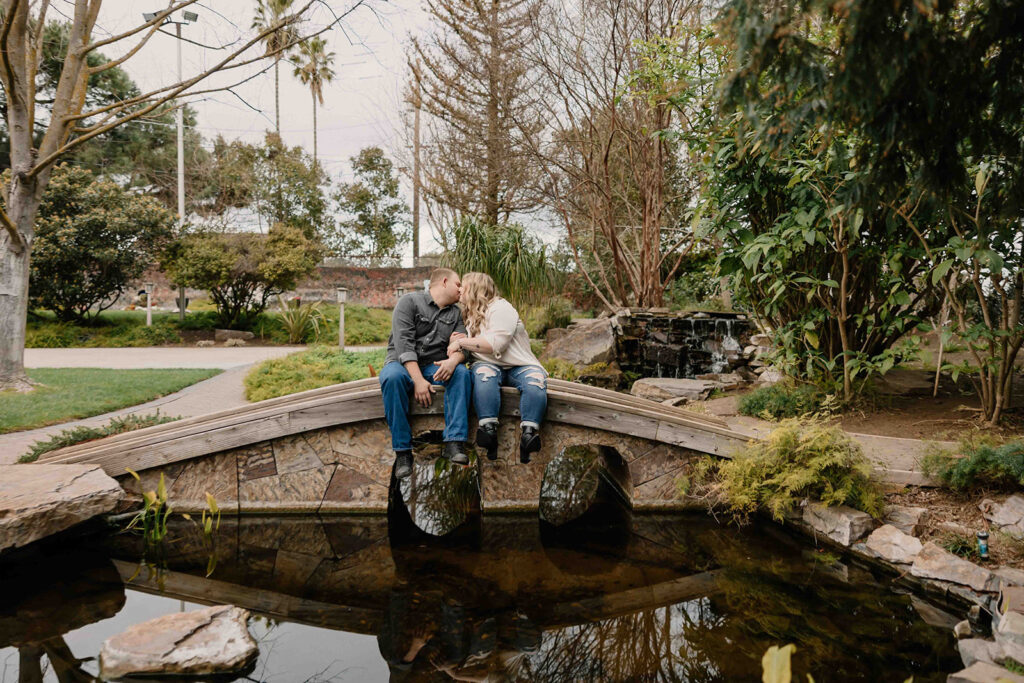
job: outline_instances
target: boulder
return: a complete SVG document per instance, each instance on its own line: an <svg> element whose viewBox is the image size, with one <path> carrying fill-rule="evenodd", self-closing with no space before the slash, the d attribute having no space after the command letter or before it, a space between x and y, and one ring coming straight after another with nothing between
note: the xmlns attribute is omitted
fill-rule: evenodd
<svg viewBox="0 0 1024 683"><path fill-rule="evenodd" d="M215 342L224 342L235 339L245 341L254 339L255 335L253 332L247 331L223 329L215 329Z"/></svg>
<svg viewBox="0 0 1024 683"><path fill-rule="evenodd" d="M106 474L98 464L60 464L0 465L0 551L8 548L19 547L64 530L86 520L113 511L125 494L117 482Z"/></svg>
<svg viewBox="0 0 1024 683"><path fill-rule="evenodd" d="M889 562L911 564L922 548L921 542L916 538L905 533L891 524L885 524L872 532L865 543L868 548L881 558Z"/></svg>
<svg viewBox="0 0 1024 683"><path fill-rule="evenodd" d="M1001 585L998 606L999 613L1002 614L1013 612L1024 614L1024 587L1016 586L1009 586L1004 583Z"/></svg>
<svg viewBox="0 0 1024 683"><path fill-rule="evenodd" d="M959 621L959 617L914 595L910 596L911 603L917 613L925 623L938 628L949 629L953 629Z"/></svg>
<svg viewBox="0 0 1024 683"><path fill-rule="evenodd" d="M100 668L104 679L116 679L131 675L206 675L235 672L244 669L252 663L258 652L257 645L247 629L248 611L232 606L216 606L196 611L168 614L134 626L104 642L100 654Z"/></svg>
<svg viewBox="0 0 1024 683"><path fill-rule="evenodd" d="M1000 530L1018 540L1024 539L1024 496L1012 495L1003 502L999 503L988 499L983 500L979 506L985 518L998 527Z"/></svg>
<svg viewBox="0 0 1024 683"><path fill-rule="evenodd" d="M729 373L712 373L697 375L694 379L716 382L720 384L720 388L724 390L731 390L743 387L747 381L743 376L735 372Z"/></svg>
<svg viewBox="0 0 1024 683"><path fill-rule="evenodd" d="M991 571L998 577L1002 587L1013 586L1024 586L1024 570L1017 569L1009 567L1002 567Z"/></svg>
<svg viewBox="0 0 1024 683"><path fill-rule="evenodd" d="M969 620L964 619L956 624L953 630L955 638L959 640L969 638L973 633ZM966 666L969 666L969 663L965 663Z"/></svg>
<svg viewBox="0 0 1024 683"><path fill-rule="evenodd" d="M720 384L712 381L693 379L653 378L641 378L632 384L631 393L636 396L659 402L675 398L684 398L695 401L707 399L713 390L721 388Z"/></svg>
<svg viewBox="0 0 1024 683"><path fill-rule="evenodd" d="M549 328L545 334L545 340L547 344L551 344L564 336L568 332L568 328Z"/></svg>
<svg viewBox="0 0 1024 683"><path fill-rule="evenodd" d="M930 518L930 513L927 508L894 505L885 507L884 522L895 527L904 533L913 536L919 536L926 531Z"/></svg>
<svg viewBox="0 0 1024 683"><path fill-rule="evenodd" d="M892 369L875 381L875 387L878 392L884 395L909 396L930 396L934 387L934 372L926 370L902 369Z"/></svg>
<svg viewBox="0 0 1024 683"><path fill-rule="evenodd" d="M949 675L946 679L947 683L1024 683L1024 676L1012 673L1002 667L986 662L978 661L965 669Z"/></svg>
<svg viewBox="0 0 1024 683"><path fill-rule="evenodd" d="M874 524L873 518L868 514L846 506L834 506L830 507L819 503L809 503L803 510L803 521L820 533L842 545L847 546L860 539L870 531Z"/></svg>
<svg viewBox="0 0 1024 683"><path fill-rule="evenodd" d="M568 328L565 334L549 343L546 347L541 360L561 359L572 363L581 368L600 362L609 363L616 359L616 341L611 320L607 318L576 322Z"/></svg>
<svg viewBox="0 0 1024 683"><path fill-rule="evenodd" d="M758 384L774 384L784 380L784 375L779 371L771 368L767 368L759 374L757 381Z"/></svg>
<svg viewBox="0 0 1024 683"><path fill-rule="evenodd" d="M1003 658L1002 650L998 644L992 641L979 638L965 638L958 641L957 646L962 660L965 667L970 667L976 662L983 662L993 664Z"/></svg>
<svg viewBox="0 0 1024 683"><path fill-rule="evenodd" d="M978 566L951 553L932 542L924 544L911 566L910 573L916 577L937 579L967 586L978 592L994 590L998 582L995 576L988 570Z"/></svg>
<svg viewBox="0 0 1024 683"><path fill-rule="evenodd" d="M755 334L750 337L750 344L757 346L761 346L770 347L771 343L770 337L765 334Z"/></svg>

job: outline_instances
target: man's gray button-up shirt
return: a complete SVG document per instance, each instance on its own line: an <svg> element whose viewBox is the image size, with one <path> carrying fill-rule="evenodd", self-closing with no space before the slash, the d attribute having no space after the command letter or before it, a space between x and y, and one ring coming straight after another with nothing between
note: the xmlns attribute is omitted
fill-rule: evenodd
<svg viewBox="0 0 1024 683"><path fill-rule="evenodd" d="M452 332L457 331L465 334L466 330L459 307L455 304L441 308L435 303L428 290L410 292L399 299L393 313L392 331L389 338L385 363L416 361L422 366L448 358L447 349Z"/></svg>

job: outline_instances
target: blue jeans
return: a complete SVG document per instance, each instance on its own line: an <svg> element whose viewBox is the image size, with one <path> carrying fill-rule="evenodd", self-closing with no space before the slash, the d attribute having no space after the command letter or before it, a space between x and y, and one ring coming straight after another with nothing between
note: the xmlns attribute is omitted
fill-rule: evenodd
<svg viewBox="0 0 1024 683"><path fill-rule="evenodd" d="M400 362L391 362L384 365L379 374L386 420L392 435L392 447L395 451L412 450L412 438L409 416L410 403L414 385L407 369ZM434 381L433 377L438 366L430 364L420 368L424 377L433 384L445 386L444 403L445 428L443 435L444 441L465 441L468 437L468 404L473 382L465 365L457 366L451 378L444 382Z"/></svg>
<svg viewBox="0 0 1024 683"><path fill-rule="evenodd" d="M487 362L479 361L472 365L473 394L474 405L480 424L497 421L501 405L501 386L515 386L520 392L520 412L522 425L539 428L546 412L547 404L546 382L547 374L543 367L531 365L503 368Z"/></svg>

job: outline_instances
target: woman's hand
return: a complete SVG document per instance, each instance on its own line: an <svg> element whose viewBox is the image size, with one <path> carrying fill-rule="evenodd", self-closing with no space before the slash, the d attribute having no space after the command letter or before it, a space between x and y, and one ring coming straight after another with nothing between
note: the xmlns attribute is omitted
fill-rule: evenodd
<svg viewBox="0 0 1024 683"><path fill-rule="evenodd" d="M465 335L461 335L457 338L454 338L449 345L447 349L447 353L450 357L453 354L462 350L462 346L461 342L466 338Z"/></svg>

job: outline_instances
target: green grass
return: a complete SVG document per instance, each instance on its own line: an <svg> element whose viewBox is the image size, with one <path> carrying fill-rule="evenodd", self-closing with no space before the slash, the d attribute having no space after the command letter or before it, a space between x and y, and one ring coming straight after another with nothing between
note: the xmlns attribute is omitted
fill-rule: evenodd
<svg viewBox="0 0 1024 683"><path fill-rule="evenodd" d="M88 368L46 369L28 370L29 377L43 385L28 393L0 392L0 433L30 429L92 416L140 404L177 391L185 387L218 374L221 370L203 369L143 369L123 370Z"/></svg>
<svg viewBox="0 0 1024 683"><path fill-rule="evenodd" d="M258 401L339 383L370 377L369 365L373 366L375 372L379 372L384 363L385 351L352 352L326 346L321 346L276 359L265 361L249 372L244 381L247 400Z"/></svg>
<svg viewBox="0 0 1024 683"><path fill-rule="evenodd" d="M156 413L143 415L130 414L123 417L112 418L107 424L95 427L82 426L63 430L58 434L45 441L37 441L31 447L30 451L19 458L19 463L28 463L36 461L42 454L80 443L118 434L178 420L182 418L160 415L158 410Z"/></svg>

